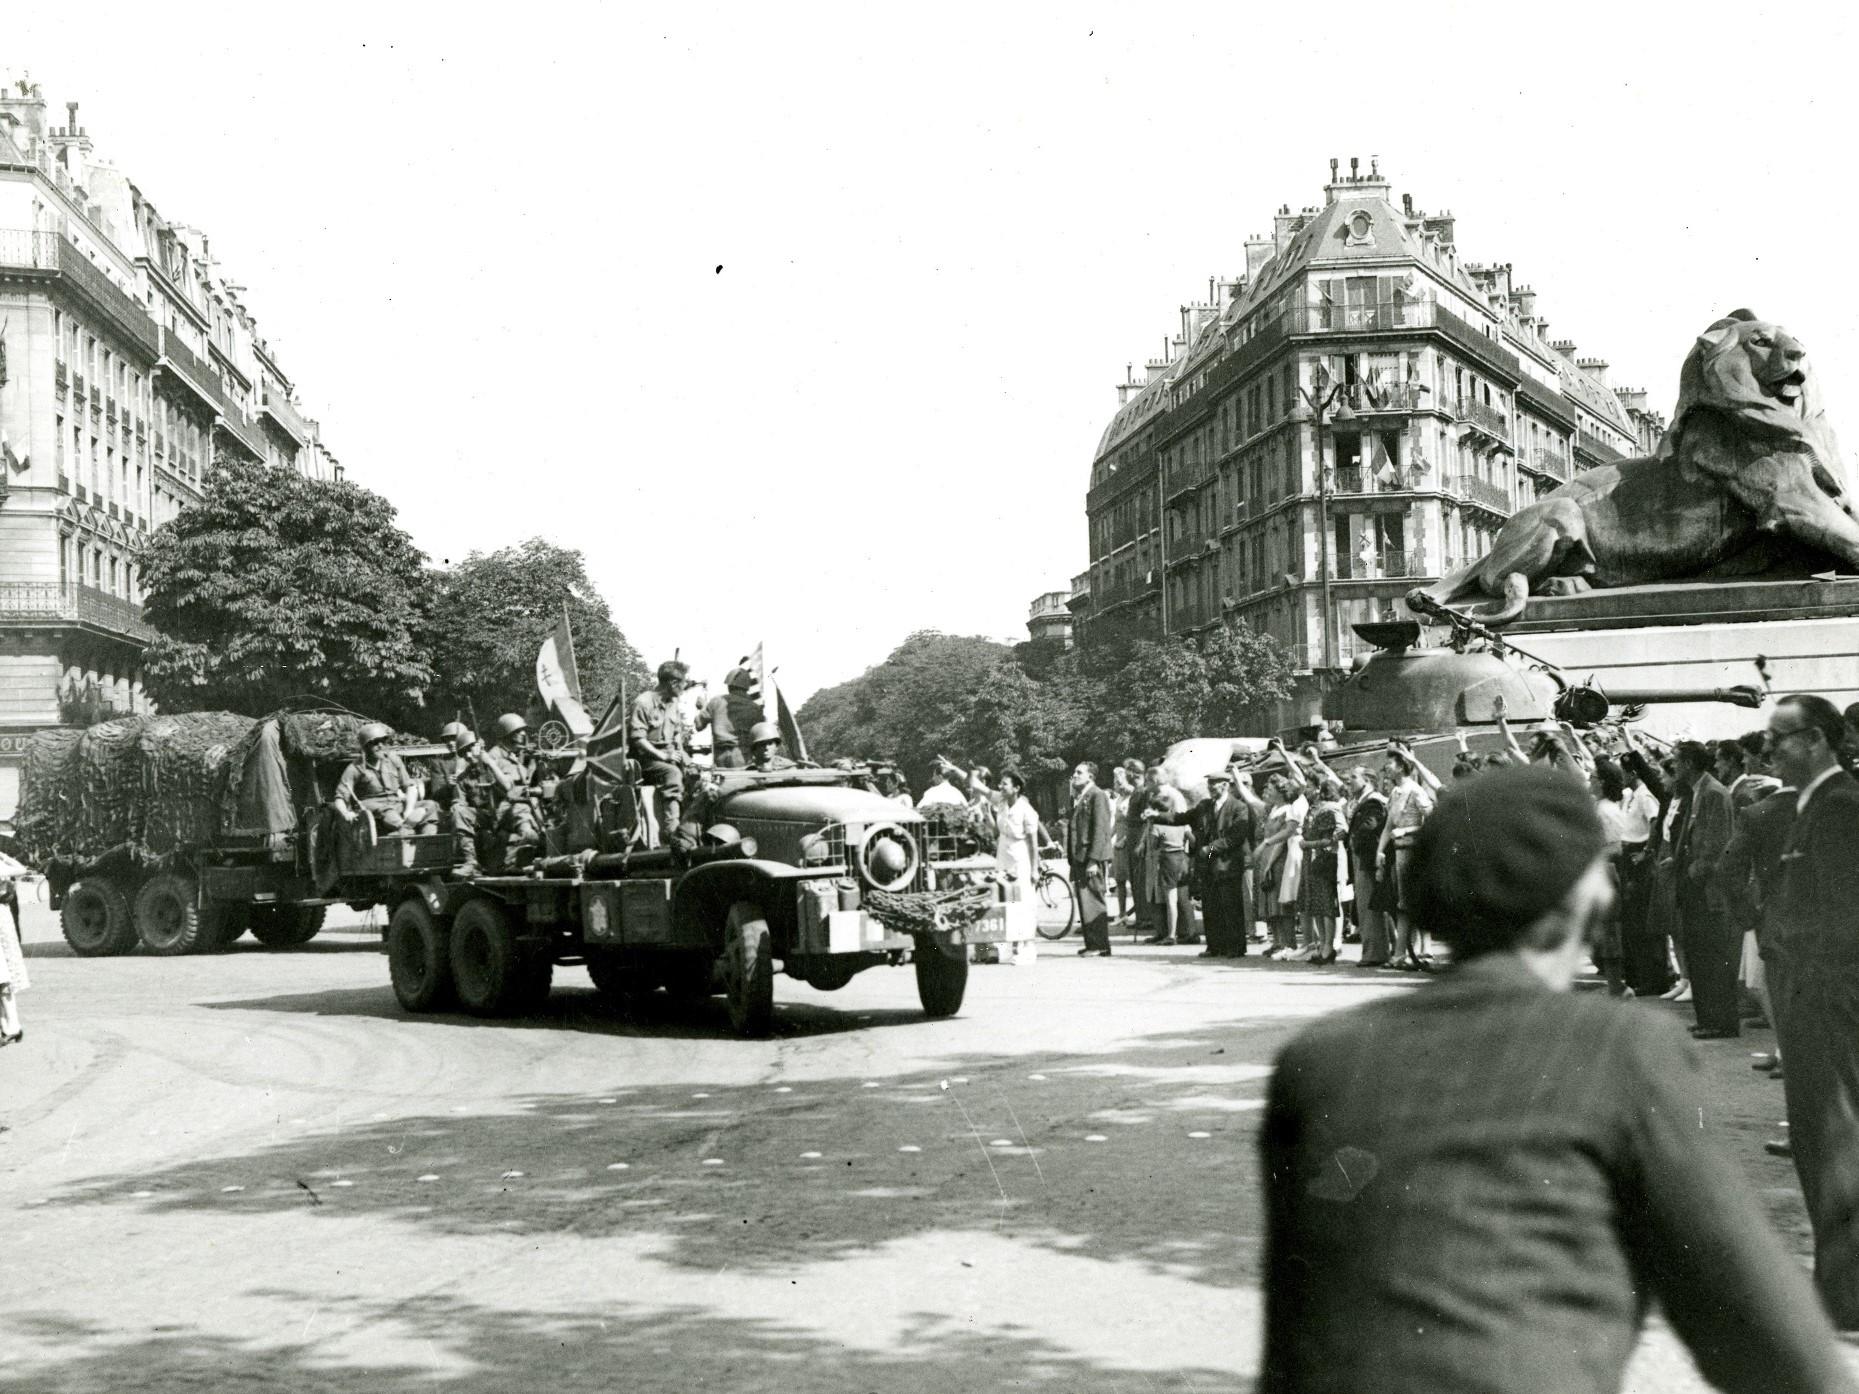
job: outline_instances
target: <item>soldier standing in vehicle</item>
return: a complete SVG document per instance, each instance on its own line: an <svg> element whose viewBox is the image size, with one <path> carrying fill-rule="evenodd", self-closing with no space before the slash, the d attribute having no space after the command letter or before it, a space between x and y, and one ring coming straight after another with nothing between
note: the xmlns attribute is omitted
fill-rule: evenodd
<svg viewBox="0 0 1859 1394"><path fill-rule="evenodd" d="M527 722L519 715L509 713L499 717L495 726L498 744L479 761L493 786L494 818L491 837L492 863L505 870L516 866L524 849L533 851L542 842L534 761L530 754Z"/></svg>
<svg viewBox="0 0 1859 1394"><path fill-rule="evenodd" d="M354 821L363 809L372 814L377 826L384 832L418 834L434 830L440 818L436 803L416 796L415 783L399 756L386 747L391 734L387 726L371 721L358 730L361 757L347 766L339 780L330 806L346 821Z"/></svg>
<svg viewBox="0 0 1859 1394"><path fill-rule="evenodd" d="M709 701L699 722L700 728L707 725L711 732L713 765L719 769L733 769L746 767L747 734L761 717L761 710L749 694L752 678L746 669L739 667L730 671L725 678L727 692Z"/></svg>
<svg viewBox="0 0 1859 1394"><path fill-rule="evenodd" d="M674 659L658 665L656 688L642 693L633 702L627 725L628 754L640 764L642 783L660 790L660 828L678 828L684 793L686 754L683 718L679 708L679 696L686 685L688 665Z"/></svg>

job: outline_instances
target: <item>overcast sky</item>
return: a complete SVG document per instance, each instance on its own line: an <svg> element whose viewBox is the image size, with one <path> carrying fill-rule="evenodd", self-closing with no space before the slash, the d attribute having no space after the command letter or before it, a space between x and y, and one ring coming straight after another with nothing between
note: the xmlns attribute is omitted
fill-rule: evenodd
<svg viewBox="0 0 1859 1394"><path fill-rule="evenodd" d="M1693 6L1639 18L1629 7L1255 6L936 7L356 6L202 6L174 3L109 12L9 11L0 50L5 76L29 69L59 113L74 98L95 142L174 220L202 226L352 477L385 495L430 556L454 559L540 535L581 549L627 635L655 662L676 646L711 675L762 639L794 695L852 677L918 628L1022 638L1029 599L1085 569L1084 485L1125 364L1154 354L1211 275L1236 274L1276 206L1319 203L1330 156L1370 158L1424 209L1453 211L1464 258L1512 262L1553 327L1669 412L1684 351L1709 320L1744 304L1791 327L1813 353L1836 425L1853 435L1859 320L1842 273L1855 236L1853 20L1833 7Z"/></svg>

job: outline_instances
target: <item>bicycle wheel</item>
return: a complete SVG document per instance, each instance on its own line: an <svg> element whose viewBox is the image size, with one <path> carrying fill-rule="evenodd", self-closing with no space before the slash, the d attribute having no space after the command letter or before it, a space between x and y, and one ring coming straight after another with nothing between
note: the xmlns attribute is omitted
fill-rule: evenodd
<svg viewBox="0 0 1859 1394"><path fill-rule="evenodd" d="M1070 933L1076 921L1076 905L1071 886L1066 877L1054 870L1043 870L1038 876L1035 889L1039 911L1036 916L1037 933L1043 938L1050 940L1062 939ZM1062 923L1056 917L1062 913Z"/></svg>

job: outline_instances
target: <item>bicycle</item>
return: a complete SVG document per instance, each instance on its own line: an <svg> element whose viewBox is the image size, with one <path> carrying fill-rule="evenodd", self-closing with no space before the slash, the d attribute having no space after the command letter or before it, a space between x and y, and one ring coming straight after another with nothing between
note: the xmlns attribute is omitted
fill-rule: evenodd
<svg viewBox="0 0 1859 1394"><path fill-rule="evenodd" d="M1063 924L1049 923L1045 915L1037 916L1036 930L1040 937L1049 940L1064 939L1076 925L1077 907L1071 884L1066 875L1051 864L1042 864L1035 878L1034 887L1037 902L1044 912L1055 915L1063 905L1065 917Z"/></svg>

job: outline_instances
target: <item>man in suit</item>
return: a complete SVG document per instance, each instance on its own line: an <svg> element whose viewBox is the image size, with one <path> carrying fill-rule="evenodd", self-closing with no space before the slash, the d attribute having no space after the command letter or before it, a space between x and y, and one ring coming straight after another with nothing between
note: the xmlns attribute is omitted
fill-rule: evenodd
<svg viewBox="0 0 1859 1394"><path fill-rule="evenodd" d="M1417 1394L1476 1389L1522 1394L1593 1394L1617 1390L1650 1301L1655 1298L1713 1386L1737 1394L1858 1390L1802 1270L1771 1233L1759 1204L1707 1135L1722 1126L1693 1050L1656 1014L1569 986L1612 902L1603 833L1587 790L1554 769L1510 766L1453 784L1418 834L1409 872L1415 918L1453 946L1455 967L1435 984L1335 1014L1299 1034L1277 1059L1261 1134L1267 1214L1263 1394Z"/></svg>
<svg viewBox="0 0 1859 1394"><path fill-rule="evenodd" d="M1830 1315L1844 1329L1859 1329L1859 782L1841 768L1839 756L1847 741L1845 722L1833 705L1818 696L1789 696L1778 701L1769 722L1774 768L1784 782L1798 789L1773 894L1764 909L1764 945L1784 1073L1790 1144L1815 1237L1815 1281Z"/></svg>
<svg viewBox="0 0 1859 1394"><path fill-rule="evenodd" d="M1066 832L1066 848L1074 894L1077 899L1084 941L1080 955L1110 956L1107 892L1107 870L1113 854L1113 818L1108 796L1097 783L1097 767L1089 761L1079 763L1073 771L1071 786L1074 799Z"/></svg>
<svg viewBox="0 0 1859 1394"><path fill-rule="evenodd" d="M1210 796L1215 804L1204 835L1195 834L1200 850L1207 946L1204 957L1241 957L1247 954L1251 913L1246 878L1255 831L1252 811L1235 795L1235 773L1229 768L1209 776Z"/></svg>
<svg viewBox="0 0 1859 1394"><path fill-rule="evenodd" d="M1742 939L1741 928L1725 913L1717 885L1717 872L1731 835L1733 814L1729 793L1712 773L1714 761L1710 749L1697 741L1680 741L1674 751L1678 782L1688 793L1670 852L1685 950L1684 957L1693 988L1696 1023L1691 1033L1701 1039L1725 1039L1740 1035L1740 1017L1737 975Z"/></svg>

